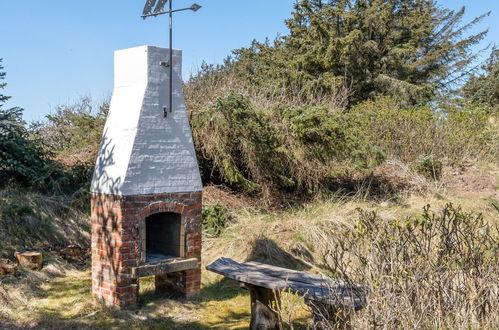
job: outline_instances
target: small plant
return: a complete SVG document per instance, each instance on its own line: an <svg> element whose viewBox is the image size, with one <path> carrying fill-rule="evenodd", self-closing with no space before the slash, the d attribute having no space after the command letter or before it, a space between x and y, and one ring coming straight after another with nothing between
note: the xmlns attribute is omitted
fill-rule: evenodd
<svg viewBox="0 0 499 330"><path fill-rule="evenodd" d="M417 162L416 167L416 171L420 174L427 178L432 179L436 181L441 178L443 165L441 161L435 159L431 156L424 156Z"/></svg>
<svg viewBox="0 0 499 330"><path fill-rule="evenodd" d="M3 212L5 216L8 216L13 218L16 217L31 216L35 214L33 210L30 206L13 204L14 205L11 205L7 208Z"/></svg>
<svg viewBox="0 0 499 330"><path fill-rule="evenodd" d="M231 218L229 210L221 204L217 203L215 204L205 205L203 208L203 231L210 237L219 237L226 227Z"/></svg>

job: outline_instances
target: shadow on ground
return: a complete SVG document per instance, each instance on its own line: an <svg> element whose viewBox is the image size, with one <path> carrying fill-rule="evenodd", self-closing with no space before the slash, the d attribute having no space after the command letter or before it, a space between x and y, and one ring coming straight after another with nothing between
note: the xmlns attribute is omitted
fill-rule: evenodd
<svg viewBox="0 0 499 330"><path fill-rule="evenodd" d="M266 237L262 237L254 240L252 249L247 258L246 261L254 261L268 264L280 267L296 270L305 271L310 269L310 267L302 261L281 248L272 240Z"/></svg>
<svg viewBox="0 0 499 330"><path fill-rule="evenodd" d="M154 290L154 277L142 279L139 308L134 310L113 310L94 305L92 300L90 270L74 271L66 275L34 282L24 289L34 293L27 299L18 299L14 308L14 302L6 318L0 307L0 329L109 329L126 328L149 329L247 329L250 321L250 294L235 281L225 278L203 285L199 293L186 297L173 297L163 292ZM309 267L297 258L283 250L271 239L261 237L255 241L248 260L257 261L293 269L305 270ZM295 329L304 329L305 319L298 317ZM12 291L17 288L13 284ZM17 290L24 294L24 290Z"/></svg>

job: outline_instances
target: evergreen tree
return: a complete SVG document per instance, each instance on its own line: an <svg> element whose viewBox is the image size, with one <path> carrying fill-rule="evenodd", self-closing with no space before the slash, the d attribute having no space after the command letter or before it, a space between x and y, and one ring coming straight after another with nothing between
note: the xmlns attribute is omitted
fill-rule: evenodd
<svg viewBox="0 0 499 330"><path fill-rule="evenodd" d="M6 73L1 71L2 70L5 68L1 65L1 63L3 60L3 58L0 58L0 80L4 80L5 78ZM11 97L6 96L1 93L0 94L0 108L2 107L3 103L9 99ZM0 83L0 92L6 85L6 83Z"/></svg>
<svg viewBox="0 0 499 330"><path fill-rule="evenodd" d="M11 97L0 94L0 186L6 185L12 183L18 183L27 186L33 186L40 185L38 188L42 190L47 187L44 185L50 180L54 170L43 149L40 141L32 137L22 118L23 110L18 107L2 109L3 103ZM5 72L0 72L0 79L5 79ZM7 83L1 83L0 90L5 87ZM4 68L0 66L0 70Z"/></svg>
<svg viewBox="0 0 499 330"><path fill-rule="evenodd" d="M479 42L486 34L486 30L469 36L466 31L484 18L488 13L476 18L467 24L461 25L465 7L457 12L441 8L432 0L301 0L296 3L292 18L286 21L290 35L277 39L274 44L254 42L251 47L238 50L232 67L248 77L250 83L258 88L276 89L311 99L321 94L327 94L346 88L352 89L351 102L356 103L380 94L395 96L409 103L424 103L431 99L436 91L446 91L453 88L476 58L476 54L472 53L471 47Z"/></svg>
<svg viewBox="0 0 499 330"><path fill-rule="evenodd" d="M475 102L485 104L491 107L495 111L499 111L499 49L494 48L482 68L482 74L478 75L473 74L463 87L462 92L463 96Z"/></svg>

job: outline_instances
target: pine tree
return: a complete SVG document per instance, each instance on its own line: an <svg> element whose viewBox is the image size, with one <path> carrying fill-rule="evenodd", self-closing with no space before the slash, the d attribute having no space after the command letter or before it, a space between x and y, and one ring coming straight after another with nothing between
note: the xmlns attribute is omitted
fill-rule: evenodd
<svg viewBox="0 0 499 330"><path fill-rule="evenodd" d="M465 75L477 56L470 49L486 35L487 30L469 36L466 31L490 13L479 16L467 24L461 25L465 7L457 12L441 8L432 0L301 0L296 3L292 18L286 21L290 34L276 40L272 47L267 43L253 43L252 47L238 50L234 67L247 75L249 80L260 88L271 87L312 98L318 94L328 94L347 87L352 90L351 102L356 103L380 94L395 96L409 103L425 103L433 97L435 92L452 90Z"/></svg>
<svg viewBox="0 0 499 330"><path fill-rule="evenodd" d="M23 109L18 107L3 109L2 106L10 97L0 94L0 187L15 182L28 186L40 184L47 178L50 170L47 165L46 156L40 142L30 137L30 132L26 127L26 123L22 120ZM5 79L5 73L0 71L0 80ZM6 86L6 83L0 83L0 90Z"/></svg>
<svg viewBox="0 0 499 330"><path fill-rule="evenodd" d="M2 71L4 69L1 63L3 60L1 57L0 60L0 80L4 80L5 78L6 73ZM3 103L9 99L11 97L7 96L6 96L0 93L0 108L2 107ZM0 90L4 88L8 84L4 83L0 83Z"/></svg>
<svg viewBox="0 0 499 330"><path fill-rule="evenodd" d="M463 87L462 92L463 96L472 101L490 106L495 112L499 111L499 49L494 48L482 68L482 73L478 75L473 74Z"/></svg>

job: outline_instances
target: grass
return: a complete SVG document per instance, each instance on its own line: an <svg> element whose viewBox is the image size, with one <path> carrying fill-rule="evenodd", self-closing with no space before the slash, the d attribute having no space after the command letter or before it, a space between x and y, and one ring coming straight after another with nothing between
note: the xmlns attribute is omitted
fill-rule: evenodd
<svg viewBox="0 0 499 330"><path fill-rule="evenodd" d="M77 244L84 248L91 246L89 240L90 236L89 215L73 206L74 199L62 196L48 196L18 187L14 188L0 189L0 242L0 257L11 257L15 251L26 249L33 249L50 250L63 247L72 244Z"/></svg>
<svg viewBox="0 0 499 330"><path fill-rule="evenodd" d="M78 269L49 254L47 258L48 263L41 272L24 271L17 277L0 278L0 323L2 328L78 328L109 329L113 328L152 329L247 329L250 318L250 306L248 292L240 288L237 283L207 271L203 271L201 292L184 299L173 298L155 291L153 278L146 278L141 281L141 301L139 310L119 311L102 308L93 304L90 291L90 272L88 268ZM316 273L328 272L321 259L321 245L310 239L312 230L331 223L334 228L353 228L359 217L359 208L366 212L375 211L381 220L401 219L421 214L423 207L430 203L436 212L450 202L460 206L467 212L482 213L485 221L494 226L498 225L497 211L492 204L499 200L498 193L499 172L496 166L488 165L483 175L478 172L472 178L462 177L464 184L458 185L442 182L426 190L425 194L415 194L404 196L397 200L370 200L359 197L331 196L285 209L263 210L247 207L231 208L233 219L219 238L205 238L203 245L203 267L222 255L240 261L255 260L289 268ZM292 325L294 329L305 329L309 323L310 314L302 299L288 294L284 294L281 314L288 328ZM452 175L444 173L444 179ZM3 287L7 295L1 293ZM367 311L358 315L368 315Z"/></svg>
<svg viewBox="0 0 499 330"><path fill-rule="evenodd" d="M89 270L79 271L73 270L47 281L43 276L37 280L30 276L23 278L4 281L3 286L9 294L13 309L8 314L5 308L0 311L0 320L6 328L28 327L45 328L86 328L99 329L120 328L183 329L248 329L250 314L249 294L240 288L236 282L218 277L213 278L207 273L203 273L203 286L199 293L188 298L175 299L154 291L154 278L141 279L141 293L140 310L120 311L101 308L93 304L90 289L91 283ZM296 323L297 329L304 328L307 321L307 311L304 310L291 319ZM23 286L29 278L33 296L27 297L21 292L29 288ZM292 300L294 296L288 295L283 299L284 303Z"/></svg>

